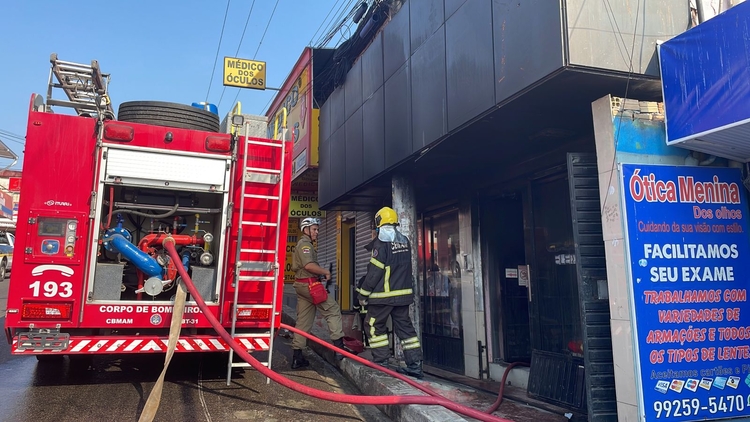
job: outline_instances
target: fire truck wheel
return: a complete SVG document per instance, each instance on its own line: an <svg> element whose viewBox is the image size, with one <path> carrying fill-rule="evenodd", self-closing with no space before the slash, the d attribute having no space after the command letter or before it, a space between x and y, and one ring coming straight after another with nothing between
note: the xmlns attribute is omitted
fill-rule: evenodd
<svg viewBox="0 0 750 422"><path fill-rule="evenodd" d="M117 117L118 121L155 125L178 128L198 130L213 132L218 132L220 127L219 117L211 112L194 107L175 103L152 101L133 101L120 104Z"/></svg>
<svg viewBox="0 0 750 422"><path fill-rule="evenodd" d="M36 355L36 358L39 363L61 363L64 359L64 355Z"/></svg>

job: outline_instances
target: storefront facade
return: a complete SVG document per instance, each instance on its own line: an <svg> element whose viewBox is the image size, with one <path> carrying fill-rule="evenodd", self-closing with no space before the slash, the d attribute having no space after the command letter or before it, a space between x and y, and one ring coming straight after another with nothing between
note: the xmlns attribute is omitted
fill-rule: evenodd
<svg viewBox="0 0 750 422"><path fill-rule="evenodd" d="M508 363L529 362L532 368L512 371L508 380L514 385L528 389L530 395L587 415L590 420L616 420L618 413L606 253L599 195L598 140L595 136L592 102L609 94L638 98L638 114L658 113L660 90L654 52L657 40L669 39L689 26L690 11L687 3L656 2L638 13L632 5L614 5L612 11L587 2L567 1L536 5L474 0L468 1L396 2L392 18L352 65L344 82L321 105L319 200L326 212L373 212L383 205L395 205L402 186L394 180L409 180L415 195L416 227L410 232L418 257L418 318L427 367L482 379L500 380ZM632 68L610 47L635 36L638 57ZM612 12L623 30L619 33L605 20Z"/></svg>

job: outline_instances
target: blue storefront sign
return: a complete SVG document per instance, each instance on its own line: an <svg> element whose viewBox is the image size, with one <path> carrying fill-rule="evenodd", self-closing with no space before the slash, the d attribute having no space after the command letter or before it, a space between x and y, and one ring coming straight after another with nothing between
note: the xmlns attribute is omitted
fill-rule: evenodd
<svg viewBox="0 0 750 422"><path fill-rule="evenodd" d="M631 278L631 298L634 314L638 371L641 390L641 413L647 420L688 421L729 418L750 415L750 306L747 293L750 276L750 245L747 220L747 197L740 169L623 164L622 169L627 243Z"/></svg>

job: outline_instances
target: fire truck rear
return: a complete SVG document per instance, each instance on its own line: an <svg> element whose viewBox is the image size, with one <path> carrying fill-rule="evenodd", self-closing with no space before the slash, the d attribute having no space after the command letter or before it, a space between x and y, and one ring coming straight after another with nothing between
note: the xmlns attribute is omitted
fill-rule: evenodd
<svg viewBox="0 0 750 422"><path fill-rule="evenodd" d="M274 327L279 325L283 283L283 265L291 171L291 148L284 141L241 136L244 127L241 115L232 116L232 134L219 133L218 115L195 107L159 102L133 102L120 104L116 120L106 91L110 75L102 74L96 61L88 65L60 61L53 53L46 103L41 95L32 95L29 110L15 252L10 281L5 330L14 354L32 354L38 357L165 352L178 277L175 264L161 245L167 237L176 241L183 264L213 313L242 345L270 366ZM176 352L230 352L230 369L242 363L232 363L230 348L211 327L192 299L188 297ZM75 115L53 113L52 105L74 108ZM53 87L64 91L68 100L52 99Z"/></svg>

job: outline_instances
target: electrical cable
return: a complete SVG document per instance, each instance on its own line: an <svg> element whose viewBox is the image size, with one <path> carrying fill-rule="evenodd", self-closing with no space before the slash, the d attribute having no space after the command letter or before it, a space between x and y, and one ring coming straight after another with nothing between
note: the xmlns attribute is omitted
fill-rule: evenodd
<svg viewBox="0 0 750 422"><path fill-rule="evenodd" d="M334 14L330 22L326 26L324 30L316 41L315 43L316 47L321 48L320 41L327 36L339 21L343 10L346 10L345 7L347 3L344 0Z"/></svg>
<svg viewBox="0 0 750 422"><path fill-rule="evenodd" d="M254 8L255 0L253 0L248 14L246 20L243 30L235 55L235 57L238 57L241 46L244 40L244 37ZM224 84L217 106L220 105L226 90L227 86Z"/></svg>
<svg viewBox="0 0 750 422"><path fill-rule="evenodd" d="M273 9L266 26L259 43L257 48L253 56L252 60L255 60L269 28L280 0L276 0L276 2ZM242 88L238 88L237 93L232 103L232 105L236 103L240 93L242 92Z"/></svg>
<svg viewBox="0 0 750 422"><path fill-rule="evenodd" d="M175 263L179 274L192 297L218 335L234 350L236 354L264 376L271 379L285 387L309 396L325 400L342 403L380 405L408 404L439 405L453 411L482 421L501 422L510 422L505 419L486 414L476 409L470 408L440 397L407 395L399 396L363 396L334 393L318 390L291 380L275 372L257 360L233 339L206 305L183 266L176 249L174 239L168 237L162 244ZM174 338L170 335L170 344Z"/></svg>
<svg viewBox="0 0 750 422"><path fill-rule="evenodd" d="M333 5L326 16L321 24L313 35L308 43L308 46L312 46L312 42L315 37L328 19L328 18L331 14L336 6L337 3L345 0L337 0Z"/></svg>
<svg viewBox="0 0 750 422"><path fill-rule="evenodd" d="M322 97L326 98L336 87L341 85L345 79L346 75L354 60L346 57L357 55L360 50L369 43L370 39L361 39L358 33L374 13L380 13L387 9L387 4L383 4L383 8L379 9L368 8L368 12L360 21L360 22L351 38L340 45L332 55L323 63L319 65L321 70L315 76L316 83L313 95L313 101L315 105L318 102L315 93L320 92ZM281 90L279 94L270 97L264 107L260 110L260 114L264 115L269 111L268 107L277 98L288 95L289 90ZM308 88L313 82L313 78L310 78L306 86L300 89L300 93L306 93ZM344 23L355 15L358 7L353 7ZM308 65L309 61L303 65L304 66ZM328 66L333 61L334 65ZM342 61L342 57L347 59ZM337 14L341 9L339 7Z"/></svg>
<svg viewBox="0 0 750 422"><path fill-rule="evenodd" d="M0 134L7 136L7 137L16 138L20 140L25 140L25 137L22 136L6 130L0 129Z"/></svg>
<svg viewBox="0 0 750 422"><path fill-rule="evenodd" d="M0 129L0 136L4 137L7 140L11 142L17 143L21 145L25 145L25 138L19 135Z"/></svg>
<svg viewBox="0 0 750 422"><path fill-rule="evenodd" d="M633 62L635 54L635 44L637 32L639 12L641 1L638 0L635 16L636 16L633 33L633 37L630 58L629 71L623 99L623 104L621 104L620 117L616 134L614 141L614 145L612 163L610 167L610 173L607 187L611 186L613 176L615 172L615 167L617 156L617 149L621 132L622 119L625 108L625 100L626 102L633 71ZM605 197L600 212L603 215L609 197L613 196L608 193ZM604 0L608 3L609 3L609 0ZM609 188L607 188L607 192L609 192Z"/></svg>
<svg viewBox="0 0 750 422"><path fill-rule="evenodd" d="M208 102L210 91L215 73L217 63L221 44L223 38L223 34L225 29L226 21L231 0L227 0L227 6L226 6L224 18L221 31L220 38L218 43L216 52L215 59L209 84L206 97L206 102Z"/></svg>
<svg viewBox="0 0 750 422"><path fill-rule="evenodd" d="M323 37L324 41L318 44L318 48L321 48L328 44L328 43L349 19L353 18L356 12L357 8L351 6L356 0L351 0L349 3L344 5L345 6L341 12L333 22L338 22L336 25L331 27L325 37ZM346 12L346 7L351 7L350 11L345 17L344 14L345 10Z"/></svg>

